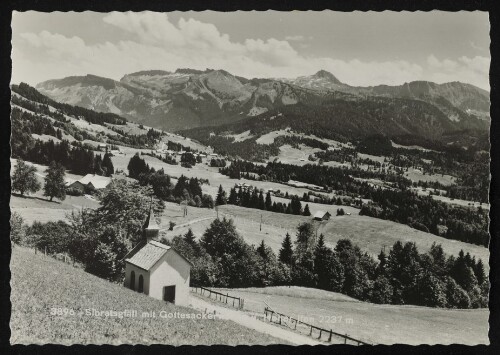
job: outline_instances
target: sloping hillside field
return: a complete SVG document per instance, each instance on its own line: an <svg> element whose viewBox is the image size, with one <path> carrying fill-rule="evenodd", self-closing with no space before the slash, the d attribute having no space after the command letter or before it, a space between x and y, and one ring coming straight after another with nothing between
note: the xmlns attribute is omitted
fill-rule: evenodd
<svg viewBox="0 0 500 355"><path fill-rule="evenodd" d="M126 343L183 345L212 344L238 345L243 344L273 344L282 342L274 338L249 329L227 320L215 319L179 318L183 315L200 314L192 309L170 305L88 274L79 269L39 254L35 255L33 251L17 246L13 248L10 268L13 276L11 283L11 295L12 311L10 324L11 332L10 342L14 344L50 343L59 344L121 344ZM116 311L117 315L112 315L109 311ZM131 311L136 311L135 317Z"/></svg>

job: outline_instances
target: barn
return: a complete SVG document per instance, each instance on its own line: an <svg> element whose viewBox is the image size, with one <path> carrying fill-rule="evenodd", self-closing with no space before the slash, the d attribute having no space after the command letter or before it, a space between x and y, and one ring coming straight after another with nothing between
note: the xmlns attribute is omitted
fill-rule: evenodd
<svg viewBox="0 0 500 355"><path fill-rule="evenodd" d="M189 304L189 295L190 269L193 264L173 248L154 240L158 238L159 228L154 219L153 213L150 207L149 213L143 227L143 240L125 256L125 279L124 286L131 289L145 294L157 299L176 304L185 306Z"/></svg>
<svg viewBox="0 0 500 355"><path fill-rule="evenodd" d="M325 221L330 219L331 215L329 212L319 211L318 211L314 214L313 219L316 220L321 221Z"/></svg>
<svg viewBox="0 0 500 355"><path fill-rule="evenodd" d="M76 189L83 193L89 190L93 191L103 189L112 181L110 177L101 176L93 174L88 174L84 176L84 177L77 181L73 181L72 183L67 184L67 188Z"/></svg>

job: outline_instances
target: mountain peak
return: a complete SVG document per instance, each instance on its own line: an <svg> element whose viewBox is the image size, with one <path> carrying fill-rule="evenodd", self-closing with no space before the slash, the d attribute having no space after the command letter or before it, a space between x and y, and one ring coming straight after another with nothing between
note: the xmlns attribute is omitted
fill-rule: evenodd
<svg viewBox="0 0 500 355"><path fill-rule="evenodd" d="M318 78L323 78L327 79L332 82L336 84L342 84L342 82L337 79L333 74L325 70L320 70L315 74L312 76Z"/></svg>

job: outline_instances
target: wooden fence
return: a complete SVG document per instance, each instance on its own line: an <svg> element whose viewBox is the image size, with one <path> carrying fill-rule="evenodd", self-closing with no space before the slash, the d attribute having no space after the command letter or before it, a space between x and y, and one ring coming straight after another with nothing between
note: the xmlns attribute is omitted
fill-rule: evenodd
<svg viewBox="0 0 500 355"><path fill-rule="evenodd" d="M192 291L194 288L194 292L210 298L214 295L215 297L214 299L223 303L231 305L239 309L243 309L244 305L244 300L243 298L231 296L227 293L223 293L219 292L203 287L191 287Z"/></svg>
<svg viewBox="0 0 500 355"><path fill-rule="evenodd" d="M292 329L297 330L297 325L300 324L306 327L309 331L309 336L313 337L313 330L319 331L317 338L321 340L323 334L328 336L328 342L331 342L334 335L343 339L346 345L348 340L358 345L372 345L362 341L351 337L346 334L342 334L332 331L332 329L329 330L315 326L278 312L266 307L264 311L265 315L265 319L268 320L268 313L270 316L268 321L281 325L285 325ZM291 322L288 325L288 319ZM273 320L273 316L277 317Z"/></svg>

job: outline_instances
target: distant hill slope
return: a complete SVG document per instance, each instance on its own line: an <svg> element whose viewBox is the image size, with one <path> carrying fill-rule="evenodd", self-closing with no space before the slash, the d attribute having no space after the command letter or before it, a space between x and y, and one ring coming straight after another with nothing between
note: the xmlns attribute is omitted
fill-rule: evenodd
<svg viewBox="0 0 500 355"><path fill-rule="evenodd" d="M356 95L367 96L381 96L397 98L407 98L420 100L435 104L439 106L443 106L447 104L467 112L475 111L485 118L489 116L489 109L490 105L489 94L487 91L466 83L456 82L452 82L441 84L425 81L415 81L396 86L382 85L367 87L355 87L342 83L331 73L322 70L311 76L304 76L293 79L280 79L283 81L294 85L319 91L335 91L349 93Z"/></svg>
<svg viewBox="0 0 500 355"><path fill-rule="evenodd" d="M468 84L458 83L437 84L429 82L413 82L398 86L353 87L341 82L332 74L323 70L311 76L305 76L294 79L248 79L236 76L223 70L205 70L179 69L174 72L156 70L144 71L128 74L118 81L93 75L69 77L61 79L44 81L36 86L39 91L57 101L88 108L102 112L111 112L154 127L170 130L178 130L232 123L244 118L255 116L273 110L297 104L319 106L339 99L357 102L371 101L375 97L412 100L425 103L432 106L451 122L460 122L465 116L488 121L490 100L488 92Z"/></svg>
<svg viewBox="0 0 500 355"><path fill-rule="evenodd" d="M11 332L11 344L40 344L44 343L63 344L120 344L124 343L139 344L200 345L223 344L231 345L248 344L275 344L280 342L276 339L254 331L227 320L164 318L160 317L160 312L186 314L199 312L189 308L175 306L159 301L96 277L76 268L40 254L36 255L31 250L16 246L12 251L12 257L10 267L12 275L11 286L12 311L10 324ZM137 310L137 317L110 317L91 315L86 315L86 310L92 313L92 309L98 311L114 311ZM52 308L58 308L67 313L61 315L50 315ZM155 318L142 317L142 312L153 312L157 313Z"/></svg>
<svg viewBox="0 0 500 355"><path fill-rule="evenodd" d="M351 142L375 135L383 135L398 143L406 145L417 144L432 149L441 149L454 143L457 147L487 149L489 122L479 119L462 111L456 111L459 119L451 120L436 106L424 101L403 98L371 97L365 100L332 99L320 105L304 104L300 103L271 110L255 117L250 117L240 121L212 127L200 127L180 132L207 145L213 145L216 135L236 135L246 132L251 139L246 140L247 144L265 134L289 128L295 132L345 142Z"/></svg>

